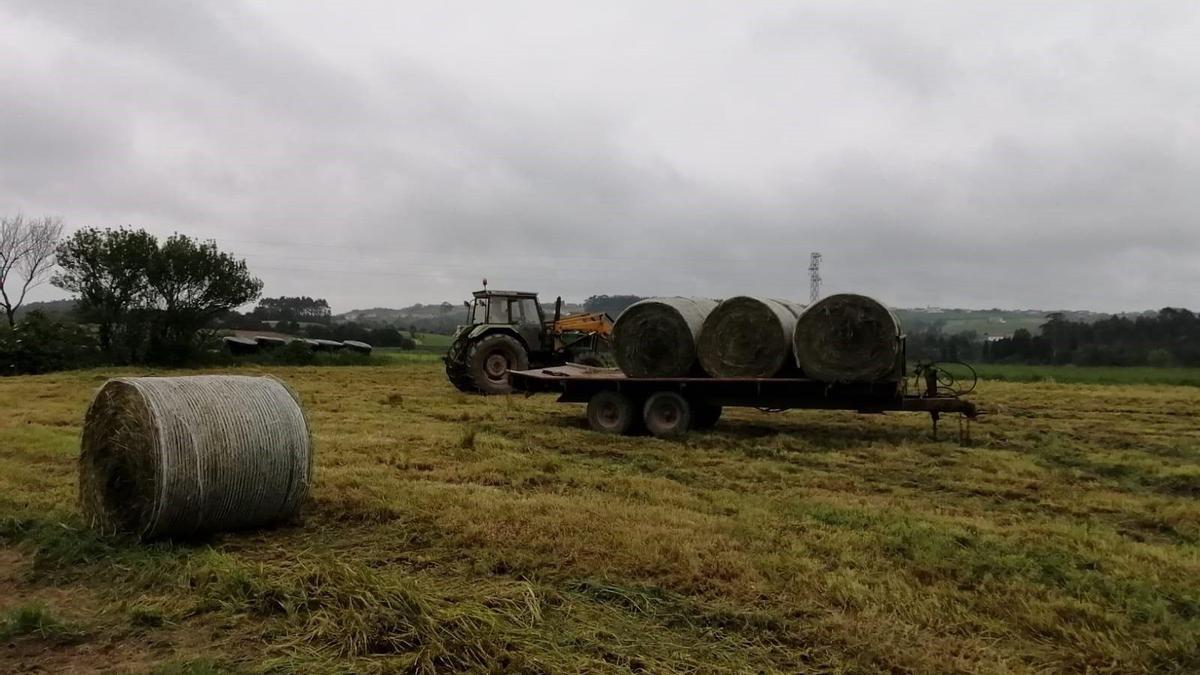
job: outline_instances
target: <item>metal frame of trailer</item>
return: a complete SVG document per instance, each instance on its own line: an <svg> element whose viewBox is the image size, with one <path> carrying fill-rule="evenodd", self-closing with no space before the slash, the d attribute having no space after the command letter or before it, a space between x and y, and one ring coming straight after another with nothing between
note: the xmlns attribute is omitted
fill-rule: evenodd
<svg viewBox="0 0 1200 675"><path fill-rule="evenodd" d="M748 407L773 411L796 409L850 410L862 413L923 412L930 414L935 438L941 414L960 414L960 440L969 440L969 421L980 414L974 403L939 389L935 376L925 377L924 390L915 394L907 392L905 380L859 383L828 383L802 378L630 378L617 369L596 368L575 364L558 367L509 372L514 390L530 395L537 393L559 393L558 403L588 403L589 424L596 430L612 433L631 433L645 426L654 435L673 436L714 425L723 407ZM682 425L663 422L664 405L669 422L678 422L682 416ZM633 417L627 422L619 417L627 413ZM607 414L595 407L607 407Z"/></svg>

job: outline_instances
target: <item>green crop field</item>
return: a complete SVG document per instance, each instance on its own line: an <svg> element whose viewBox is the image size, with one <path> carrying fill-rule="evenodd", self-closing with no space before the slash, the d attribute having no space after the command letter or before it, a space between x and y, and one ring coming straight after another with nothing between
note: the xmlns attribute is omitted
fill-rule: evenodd
<svg viewBox="0 0 1200 675"><path fill-rule="evenodd" d="M401 356L380 366L271 368L301 393L317 443L316 484L303 522L276 530L225 534L207 540L146 545L95 536L80 523L75 504L79 423L93 390L117 370L0 378L0 658L0 672L563 672L1198 672L1200 660L1200 388L1154 384L1109 385L984 381L974 398L989 410L966 447L949 434L933 441L925 416L732 410L713 432L678 441L597 435L584 427L581 407L556 404L551 396L475 398L450 389L433 355Z"/></svg>
<svg viewBox="0 0 1200 675"><path fill-rule="evenodd" d="M420 346L430 348L439 348L444 349L449 346L452 341L452 336L439 334L427 333L418 333L417 336Z"/></svg>
<svg viewBox="0 0 1200 675"><path fill-rule="evenodd" d="M1014 382L1051 382L1085 384L1152 384L1200 386L1200 368L1118 367L1049 366L1014 364L973 364L979 376L986 379Z"/></svg>

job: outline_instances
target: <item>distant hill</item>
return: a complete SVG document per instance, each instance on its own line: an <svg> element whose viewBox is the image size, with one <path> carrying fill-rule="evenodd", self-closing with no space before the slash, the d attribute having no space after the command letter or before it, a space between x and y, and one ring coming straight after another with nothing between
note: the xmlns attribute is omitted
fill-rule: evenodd
<svg viewBox="0 0 1200 675"><path fill-rule="evenodd" d="M28 313L34 311L39 311L49 316L56 318L70 318L74 313L76 306L76 301L72 299L59 300L39 302L31 302L24 305L17 311L16 318L19 320Z"/></svg>
<svg viewBox="0 0 1200 675"><path fill-rule="evenodd" d="M1005 337L1010 336L1017 330L1023 328L1036 335L1040 326L1046 322L1046 317L1056 310L1005 310L999 309L981 310L928 307L922 308L893 309L905 330L911 332L933 328L939 328L943 334L955 334L972 330L980 336ZM1068 320L1090 323L1111 315L1086 311L1061 311Z"/></svg>
<svg viewBox="0 0 1200 675"><path fill-rule="evenodd" d="M460 303L443 302L436 304L417 304L397 309L380 307L365 309L357 309L333 316L333 322L351 322L375 326L393 326L403 329L414 329L420 332L443 334L451 334L456 327L466 322L466 308ZM563 309L564 314L584 311L581 304L564 302ZM548 318L553 315L554 308L553 303L543 303L543 310Z"/></svg>

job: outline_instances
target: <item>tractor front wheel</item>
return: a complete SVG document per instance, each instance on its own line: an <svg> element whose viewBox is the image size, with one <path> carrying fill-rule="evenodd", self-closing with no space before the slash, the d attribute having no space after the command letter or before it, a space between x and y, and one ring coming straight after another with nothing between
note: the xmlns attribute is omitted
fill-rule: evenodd
<svg viewBox="0 0 1200 675"><path fill-rule="evenodd" d="M472 379L477 389L483 394L502 394L511 392L512 388L508 374L509 370L524 370L528 368L528 355L523 345L513 337L503 334L494 334L482 338L472 345L467 359Z"/></svg>

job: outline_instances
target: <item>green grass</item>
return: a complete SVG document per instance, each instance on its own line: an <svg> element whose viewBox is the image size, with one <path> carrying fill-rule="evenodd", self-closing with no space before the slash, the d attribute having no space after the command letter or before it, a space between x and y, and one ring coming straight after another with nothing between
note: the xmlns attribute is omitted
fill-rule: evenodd
<svg viewBox="0 0 1200 675"><path fill-rule="evenodd" d="M298 389L313 425L317 450L316 483L303 523L271 531L232 533L201 541L146 545L92 534L75 514L76 428L92 392L108 376L136 371L90 371L0 380L0 613L9 618L34 605L82 637L71 641L42 640L34 629L18 639L37 648L0 652L0 673L35 666L50 672L86 668L102 645L107 668L139 672L784 672L1196 672L1200 667L1200 501L1200 388L1133 384L1107 385L984 380L975 397L990 413L973 427L974 445L930 439L926 416L730 410L714 431L677 441L599 435L585 429L581 407L554 403L553 396L480 398L457 393L446 384L436 355L405 352L380 367L240 367L279 376ZM54 622L7 618L4 625L37 626Z"/></svg>
<svg viewBox="0 0 1200 675"><path fill-rule="evenodd" d="M1090 384L1148 384L1200 386L1200 368L1115 367L1052 366L1013 364L973 364L982 379L1016 382L1048 382Z"/></svg>
<svg viewBox="0 0 1200 675"><path fill-rule="evenodd" d="M63 640L75 637L78 633L66 623L58 618L44 604L34 603L19 606L0 613L0 641L28 635L35 636L44 639L54 639Z"/></svg>
<svg viewBox="0 0 1200 675"><path fill-rule="evenodd" d="M441 363L441 358L444 354L445 350L427 350L423 349L411 350L392 350L377 350L372 354L372 358L381 359L383 363L395 365L402 364L422 364Z"/></svg>
<svg viewBox="0 0 1200 675"><path fill-rule="evenodd" d="M449 346L452 341L452 336L439 334L427 333L417 333L416 336L420 346L427 348L434 348L443 350Z"/></svg>

